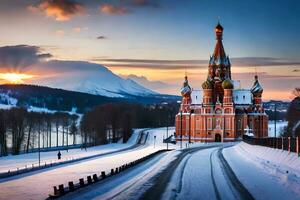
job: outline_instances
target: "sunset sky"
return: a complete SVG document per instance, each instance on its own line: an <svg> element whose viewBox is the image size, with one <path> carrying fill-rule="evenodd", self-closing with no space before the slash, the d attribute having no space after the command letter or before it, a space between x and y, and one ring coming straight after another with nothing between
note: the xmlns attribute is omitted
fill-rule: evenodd
<svg viewBox="0 0 300 200"><path fill-rule="evenodd" d="M253 76L257 73L264 88L264 99L278 99L287 100L291 99L291 90L300 85L300 1L296 0L277 1L273 0L256 1L218 0L112 0L108 1L100 0L0 0L0 75L1 83L7 82L5 74L10 73L20 73L24 75L22 82L29 83L34 79L38 80L59 74L62 69L58 67L45 70L45 63L54 60L62 60L81 61L102 64L118 75L131 78L149 88L159 92L178 95L186 71L189 77L191 86L198 89L207 76L208 58L213 51L215 43L215 37L214 28L219 20L224 28L223 41L226 53L231 57L233 79L241 80L243 88L249 88L253 82ZM68 67L69 72L72 73L72 67ZM85 71L84 67L76 71Z"/></svg>

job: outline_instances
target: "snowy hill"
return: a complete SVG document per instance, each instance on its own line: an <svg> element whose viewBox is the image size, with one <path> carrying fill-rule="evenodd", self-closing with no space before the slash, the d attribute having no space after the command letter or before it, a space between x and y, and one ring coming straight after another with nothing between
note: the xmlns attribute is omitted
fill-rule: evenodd
<svg viewBox="0 0 300 200"><path fill-rule="evenodd" d="M157 93L146 88L140 85L134 81L130 79L125 79L120 77L112 72L103 65L93 63L77 61L59 61L50 61L36 67L41 71L41 67L45 73L45 74L30 81L29 84L45 86L86 93L110 97L125 97L129 95L142 96L156 95ZM60 72L52 75L53 71L56 72ZM54 70L49 72L49 69ZM34 71L34 67L31 69ZM51 74L49 76L46 74Z"/></svg>
<svg viewBox="0 0 300 200"><path fill-rule="evenodd" d="M8 109L12 107L25 107L29 110L33 110L33 108L44 111L46 110L55 111L62 111L73 112L75 109L77 113L83 113L91 109L96 106L107 103L122 102L134 103L149 104L158 104L168 102L175 102L179 99L177 96L167 95L160 95L138 96L126 94L126 96L122 97L110 97L80 92L70 91L61 89L57 89L48 87L31 85L8 85L0 85L0 108L4 109Z"/></svg>

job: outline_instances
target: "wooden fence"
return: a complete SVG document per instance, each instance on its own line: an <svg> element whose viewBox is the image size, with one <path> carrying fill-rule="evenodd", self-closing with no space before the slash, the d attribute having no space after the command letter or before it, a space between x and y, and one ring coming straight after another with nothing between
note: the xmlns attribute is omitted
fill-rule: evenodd
<svg viewBox="0 0 300 200"><path fill-rule="evenodd" d="M245 135L243 137L243 141L249 144L256 145L279 149L297 153L298 156L300 156L300 137L282 137L274 138L276 137L260 138L256 138Z"/></svg>

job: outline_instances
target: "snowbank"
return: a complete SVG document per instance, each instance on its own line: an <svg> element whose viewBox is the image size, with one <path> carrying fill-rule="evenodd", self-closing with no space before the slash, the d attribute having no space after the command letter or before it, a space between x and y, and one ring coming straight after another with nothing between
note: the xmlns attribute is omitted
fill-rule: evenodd
<svg viewBox="0 0 300 200"><path fill-rule="evenodd" d="M254 145L250 145L246 143L242 142L233 147L224 149L223 152L226 159L239 179L256 199L299 199L300 191L300 158L294 153L288 153L287 151Z"/></svg>

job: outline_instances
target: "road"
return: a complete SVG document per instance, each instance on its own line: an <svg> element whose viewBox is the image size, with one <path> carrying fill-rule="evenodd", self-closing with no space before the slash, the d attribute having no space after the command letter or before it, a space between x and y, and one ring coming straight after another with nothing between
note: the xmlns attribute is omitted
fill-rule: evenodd
<svg viewBox="0 0 300 200"><path fill-rule="evenodd" d="M115 199L113 200L124 199L132 200L139 199L190 199L217 199L254 199L245 187L241 184L228 164L222 155L223 144L210 144L210 145L194 147L162 154L124 173L105 181L83 189L77 192L66 196L62 199Z"/></svg>
<svg viewBox="0 0 300 200"><path fill-rule="evenodd" d="M50 168L11 177L0 180L0 199L37 199L44 199L48 197L48 194L53 193L53 186L61 184L67 185L69 180L70 181L78 182L78 178L84 178L95 173L100 174L101 171L109 172L111 168L115 168L121 165L135 160L146 155L153 153L161 148L158 144L155 150L152 145L153 136L151 137L147 137L147 141L143 144L140 144L129 149L102 156L73 163ZM158 135L157 140L162 140L162 136Z"/></svg>

